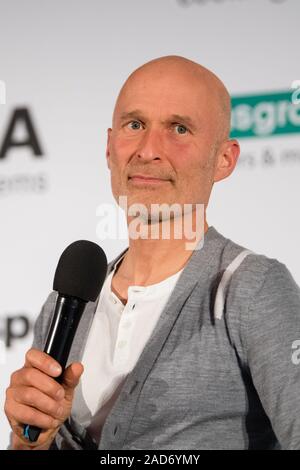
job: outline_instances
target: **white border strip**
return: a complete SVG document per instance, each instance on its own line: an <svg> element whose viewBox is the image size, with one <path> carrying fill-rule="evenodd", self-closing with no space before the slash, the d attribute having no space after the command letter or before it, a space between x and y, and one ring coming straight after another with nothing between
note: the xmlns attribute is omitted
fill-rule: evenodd
<svg viewBox="0 0 300 470"><path fill-rule="evenodd" d="M214 309L214 314L215 318L220 320L222 318L224 307L225 295L228 285L233 274L235 270L239 267L242 262L249 254L254 253L252 250L245 249L231 262L224 272L218 287L215 300Z"/></svg>

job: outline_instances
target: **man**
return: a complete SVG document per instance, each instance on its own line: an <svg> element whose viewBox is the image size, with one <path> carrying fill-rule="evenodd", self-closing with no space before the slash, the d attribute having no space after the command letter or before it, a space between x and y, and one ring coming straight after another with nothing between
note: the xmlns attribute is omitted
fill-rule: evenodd
<svg viewBox="0 0 300 470"><path fill-rule="evenodd" d="M206 222L206 210L213 184L229 176L234 169L239 155L239 143L230 137L230 97L222 82L210 71L190 60L177 56L166 56L148 62L131 74L120 91L113 114L112 128L108 130L107 163L110 170L113 195L119 204L119 196L126 196L128 207L141 202L150 212L151 204L193 204L189 216L195 229L199 214L194 208L197 203L204 207L204 234L197 239L193 250L186 250L187 235L176 238L171 229L169 238L161 237L161 230L167 223L173 228L185 219L181 213L148 212L139 218L147 229L156 226L159 230L159 237L129 237L129 247L109 264L106 280L99 299L94 303L89 303L76 334L62 386L53 379L60 374L60 366L42 351L56 298L55 292L50 294L35 325L34 347L27 353L24 367L12 375L6 398L5 410L13 431L11 449L261 449L300 449L300 409L299 392L300 366L293 358L295 342L300 339L300 290L285 265L275 259L251 252L222 235ZM36 443L30 443L23 435L23 423L39 426L44 430ZM128 228L135 217L128 212L127 219Z"/></svg>

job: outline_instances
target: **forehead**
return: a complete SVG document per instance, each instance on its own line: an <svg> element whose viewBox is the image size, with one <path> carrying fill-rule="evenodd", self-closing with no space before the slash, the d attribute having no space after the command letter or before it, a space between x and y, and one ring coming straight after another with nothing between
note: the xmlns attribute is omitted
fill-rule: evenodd
<svg viewBox="0 0 300 470"><path fill-rule="evenodd" d="M115 108L115 117L118 118L125 112L129 112L135 109L140 109L153 115L183 114L192 116L195 119L207 112L212 108L213 98L213 94L206 82L194 74L176 70L154 70L156 71L140 72L129 78L121 90Z"/></svg>

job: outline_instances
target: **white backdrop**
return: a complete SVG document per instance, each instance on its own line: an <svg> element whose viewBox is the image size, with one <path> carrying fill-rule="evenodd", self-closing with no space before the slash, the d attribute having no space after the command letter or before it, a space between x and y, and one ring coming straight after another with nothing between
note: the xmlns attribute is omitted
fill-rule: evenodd
<svg viewBox="0 0 300 470"><path fill-rule="evenodd" d="M123 82L135 68L152 58L170 54L183 55L211 69L224 81L233 97L257 96L289 91L294 80L300 79L299 54L299 0L111 0L106 2L97 0L24 1L0 0L0 81L6 85L6 103L0 100L0 156L13 114L20 117L20 109L26 110L43 155L36 157L29 146L12 147L0 159L0 378L0 448L7 447L9 428L3 412L4 394L11 372L22 365L24 354L32 340L31 330L21 339L10 336L21 336L27 323L33 322L52 287L53 275L60 254L67 245L77 239L88 239L100 243L110 260L128 244L126 240L100 241L96 235L96 208L101 202L113 203L110 185L110 175L105 162L106 130L110 125L114 101ZM208 223L233 240L255 251L277 259L286 264L300 285L299 249L300 227L298 216L300 155L300 107L294 108L293 134L282 123L281 134L269 130L264 136L240 137L242 153L239 164L231 177L214 185L208 212ZM13 133L13 141L25 141L29 126L19 119ZM273 119L261 113L260 119ZM3 345L11 338L8 349Z"/></svg>

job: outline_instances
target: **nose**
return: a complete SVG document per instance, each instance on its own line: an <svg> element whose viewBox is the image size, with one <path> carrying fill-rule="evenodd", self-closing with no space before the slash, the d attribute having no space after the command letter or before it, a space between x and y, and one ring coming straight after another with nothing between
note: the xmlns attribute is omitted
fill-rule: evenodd
<svg viewBox="0 0 300 470"><path fill-rule="evenodd" d="M161 137L158 130L148 128L143 134L137 150L137 154L138 158L148 161L154 160L161 159L162 153L163 152L162 145Z"/></svg>

